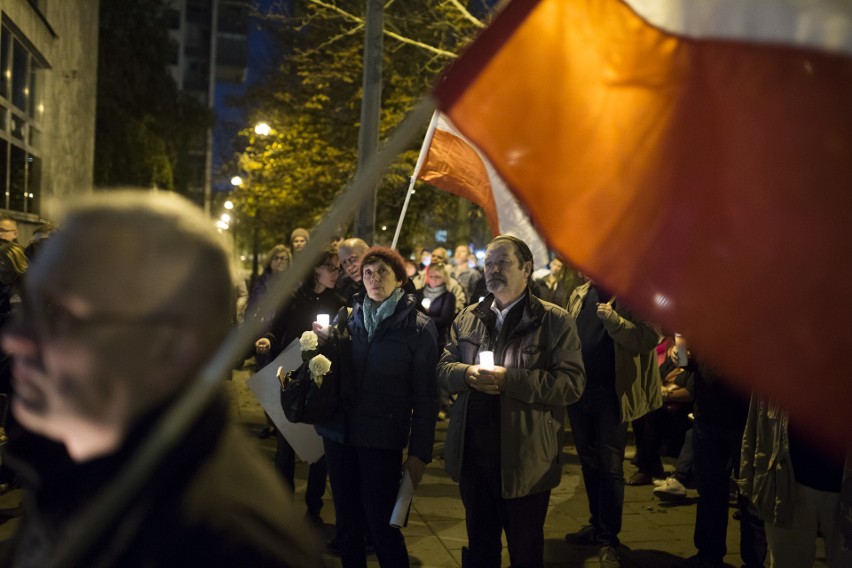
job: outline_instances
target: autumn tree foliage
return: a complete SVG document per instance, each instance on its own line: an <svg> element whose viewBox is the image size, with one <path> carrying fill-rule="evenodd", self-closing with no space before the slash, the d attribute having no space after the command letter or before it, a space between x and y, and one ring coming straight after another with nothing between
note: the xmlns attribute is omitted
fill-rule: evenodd
<svg viewBox="0 0 852 568"><path fill-rule="evenodd" d="M283 240L295 226L314 227L356 172L361 98L365 0L298 0L260 15L273 29L280 47L281 60L276 73L251 91L242 102L249 110L250 124L241 132L241 146L232 166L240 171L245 182L233 194L239 221L243 227L258 228L262 248ZM380 138L384 139L432 84L443 69L485 24L489 2L452 0L392 0L385 3L382 92ZM481 211L452 196L427 187L419 187L412 199L403 234L402 248L434 244L436 227L448 228L450 244L485 231ZM400 156L379 185L377 201L377 242L389 243L419 151L419 144ZM268 122L272 130L267 136L257 135L252 128L256 121ZM254 231L242 231L246 237Z"/></svg>

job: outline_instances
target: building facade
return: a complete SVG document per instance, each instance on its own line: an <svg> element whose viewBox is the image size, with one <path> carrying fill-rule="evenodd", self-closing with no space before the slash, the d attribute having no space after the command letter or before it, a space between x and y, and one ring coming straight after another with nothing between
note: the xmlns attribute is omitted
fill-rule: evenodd
<svg viewBox="0 0 852 568"><path fill-rule="evenodd" d="M98 47L98 0L0 0L2 27L0 34L0 166L0 210L18 220L21 234L19 241L26 243L32 229L42 218L45 201L53 197L63 198L90 191L93 183L93 174Z"/></svg>
<svg viewBox="0 0 852 568"><path fill-rule="evenodd" d="M171 7L167 18L170 35L174 43L174 50L169 69L179 89L193 96L203 104L214 110L215 90L217 82L239 83L245 80L247 61L247 39L250 4L248 0L170 0ZM212 128L204 141L190 152L191 168L194 173L194 181L188 189L188 197L209 211L212 173Z"/></svg>

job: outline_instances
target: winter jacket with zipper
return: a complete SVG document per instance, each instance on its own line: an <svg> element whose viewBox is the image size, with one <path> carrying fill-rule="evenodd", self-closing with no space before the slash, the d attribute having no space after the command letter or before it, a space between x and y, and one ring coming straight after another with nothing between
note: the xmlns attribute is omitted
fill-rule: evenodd
<svg viewBox="0 0 852 568"><path fill-rule="evenodd" d="M619 317L617 324L604 319L603 325L615 345L615 389L620 402L621 418L622 422L632 421L662 406L661 382L655 349L659 336L652 326L636 317L616 301L612 306ZM569 301L570 313L576 319L580 312L591 283L587 282L574 290Z"/></svg>
<svg viewBox="0 0 852 568"><path fill-rule="evenodd" d="M455 320L450 330L450 337L438 367L439 380L451 392L459 395L452 408L445 450L445 469L454 481L459 481L463 461L464 439L470 390L465 380L465 369L478 362L479 351L494 350L496 364L507 368L505 390L500 396L501 473L503 498L516 498L552 489L560 483L562 469L561 452L563 444L566 407L579 399L585 386L585 376L576 324L565 310L532 296L527 288L521 319L502 344L497 344L498 336L490 333L488 324L493 295L489 294L482 302L468 307Z"/></svg>
<svg viewBox="0 0 852 568"><path fill-rule="evenodd" d="M775 404L753 396L750 405L741 447L740 476L737 482L741 493L752 501L764 521L781 528L791 528L796 487L793 468L789 455L788 428L788 417Z"/></svg>
<svg viewBox="0 0 852 568"><path fill-rule="evenodd" d="M436 365L438 358L436 327L430 318L416 310L415 294L406 293L399 301L393 314L379 324L372 340L368 340L361 307L362 296L355 297L357 303L346 324L351 336L352 355L351 368L342 378L350 384L341 385L343 399L341 407L332 417L315 428L320 435L338 443L362 447L399 450L408 446L408 455L417 457L426 463L431 463L438 407L437 396Z"/></svg>
<svg viewBox="0 0 852 568"><path fill-rule="evenodd" d="M737 483L741 493L749 498L765 522L783 528L791 528L794 518L797 486L792 462L790 458L788 431L789 423L787 414L772 402L753 396L750 405L741 448L740 474ZM852 549L852 457L847 453L841 488L840 511L840 525L845 549Z"/></svg>

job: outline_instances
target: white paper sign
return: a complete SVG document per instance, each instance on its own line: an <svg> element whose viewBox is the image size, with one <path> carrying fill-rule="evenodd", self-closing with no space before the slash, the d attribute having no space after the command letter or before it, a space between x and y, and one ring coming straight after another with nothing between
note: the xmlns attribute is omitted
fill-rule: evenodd
<svg viewBox="0 0 852 568"><path fill-rule="evenodd" d="M247 385L274 424L293 448L298 457L307 463L314 463L320 459L324 453L322 438L317 434L312 425L291 423L287 420L281 407L280 398L280 383L276 375L277 369L282 366L284 371L295 370L302 362L299 342L296 338L277 358L247 380Z"/></svg>
<svg viewBox="0 0 852 568"><path fill-rule="evenodd" d="M398 492L394 508L389 523L393 528L403 528L407 517L414 492L413 483L408 471L405 470Z"/></svg>

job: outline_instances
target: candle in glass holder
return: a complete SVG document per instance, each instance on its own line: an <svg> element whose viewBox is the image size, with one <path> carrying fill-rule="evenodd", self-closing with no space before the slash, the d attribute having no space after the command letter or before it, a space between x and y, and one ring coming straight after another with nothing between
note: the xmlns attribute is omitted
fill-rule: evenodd
<svg viewBox="0 0 852 568"><path fill-rule="evenodd" d="M329 314L320 314L316 316L316 320L315 321L320 324L324 328L329 326L330 324L330 318Z"/></svg>
<svg viewBox="0 0 852 568"><path fill-rule="evenodd" d="M483 351L479 353L480 361L480 368L487 370L494 370L495 367L494 362L494 353L491 351Z"/></svg>

